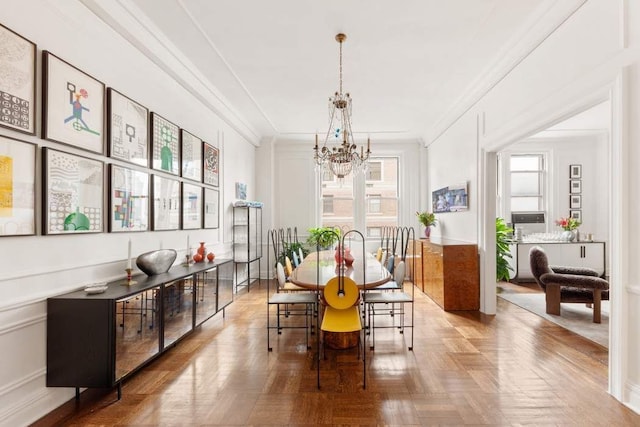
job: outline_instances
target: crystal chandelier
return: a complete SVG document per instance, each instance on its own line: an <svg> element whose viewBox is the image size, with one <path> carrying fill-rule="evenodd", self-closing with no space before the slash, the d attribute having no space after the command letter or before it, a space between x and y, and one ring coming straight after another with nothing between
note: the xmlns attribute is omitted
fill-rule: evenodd
<svg viewBox="0 0 640 427"><path fill-rule="evenodd" d="M370 155L370 142L368 138L366 152L361 145L359 154L353 136L351 122L352 99L348 93L343 93L342 86L342 45L346 38L345 34L339 33L334 37L340 46L339 53L339 90L329 100L329 126L322 147L318 146L318 135L316 134L314 153L314 160L319 168L331 171L339 180L352 173L364 172L367 168ZM329 147L331 140L341 141L340 145Z"/></svg>

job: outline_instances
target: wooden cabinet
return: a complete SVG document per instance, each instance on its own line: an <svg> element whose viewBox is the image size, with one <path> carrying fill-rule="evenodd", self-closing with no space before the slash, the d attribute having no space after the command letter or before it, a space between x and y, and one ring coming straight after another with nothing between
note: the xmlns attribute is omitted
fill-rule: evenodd
<svg viewBox="0 0 640 427"><path fill-rule="evenodd" d="M605 246L604 242L541 242L537 243L517 243L515 252L517 269L515 279L522 281L533 281L534 279L530 269L529 252L532 247L537 246L541 247L546 253L550 265L566 266L573 267L585 267L593 269L600 275L604 275L605 271Z"/></svg>
<svg viewBox="0 0 640 427"><path fill-rule="evenodd" d="M415 284L441 307L447 311L462 310L479 310L480 293L478 252L477 245L449 241L420 239L416 244L416 251L410 251L410 255L414 256L416 261L415 274Z"/></svg>
<svg viewBox="0 0 640 427"><path fill-rule="evenodd" d="M212 263L205 262L187 266L175 266L169 272L154 276L137 275L132 279L138 283L126 285L124 280L109 283L105 293L90 295L81 290L47 299L47 387L75 387L77 392L79 387L109 387L118 386L118 398L122 380L177 343L188 333L231 303L233 298L233 263L229 260L217 260Z"/></svg>

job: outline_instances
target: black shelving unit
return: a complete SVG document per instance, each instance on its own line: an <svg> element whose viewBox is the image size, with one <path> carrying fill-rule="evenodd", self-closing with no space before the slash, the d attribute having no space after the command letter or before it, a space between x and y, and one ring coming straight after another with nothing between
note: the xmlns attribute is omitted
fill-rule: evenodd
<svg viewBox="0 0 640 427"><path fill-rule="evenodd" d="M246 287L249 292L252 281L251 272L251 265L256 262L258 263L258 274L253 280L257 280L260 285L260 261L262 257L262 207L243 206L243 207L233 207L233 252L235 267L235 289L236 294L240 288ZM246 277L241 280L238 279L238 274L239 266L241 270L246 269Z"/></svg>

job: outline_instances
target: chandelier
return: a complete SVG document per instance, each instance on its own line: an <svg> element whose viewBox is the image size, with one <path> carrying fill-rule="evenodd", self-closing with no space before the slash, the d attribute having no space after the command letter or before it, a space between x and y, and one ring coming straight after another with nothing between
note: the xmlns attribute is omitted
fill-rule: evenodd
<svg viewBox="0 0 640 427"><path fill-rule="evenodd" d="M342 86L342 45L346 38L345 34L339 33L334 37L340 46L339 53L339 90L329 100L329 126L321 148L318 144L318 134L315 138L314 157L316 165L324 170L328 170L340 180L352 172L356 173L363 172L367 169L370 155L370 140L367 140L366 153L361 145L359 154L353 136L351 124L352 99L348 93L343 93ZM340 141L339 145L329 147L331 140Z"/></svg>

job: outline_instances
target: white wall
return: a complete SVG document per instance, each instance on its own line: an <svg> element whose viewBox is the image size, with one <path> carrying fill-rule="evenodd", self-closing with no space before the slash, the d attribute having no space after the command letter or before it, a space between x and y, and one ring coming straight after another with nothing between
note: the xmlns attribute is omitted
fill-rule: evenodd
<svg viewBox="0 0 640 427"><path fill-rule="evenodd" d="M220 147L222 159L221 190L221 229L203 230L50 236L4 237L0 240L0 291L3 297L0 303L0 347L3 353L0 368L0 425L23 425L35 420L66 401L75 394L71 388L45 388L46 350L46 298L78 288L89 282L115 279L123 276L129 237L133 242L133 255L161 247L178 249L180 258L185 254L187 235L193 243L204 240L219 257L228 257L232 235L228 208L235 197L235 181L248 183L249 199L255 195L255 147L243 138L220 116L195 98L163 70L163 65L153 62L76 1L26 0L3 7L1 23L34 42L38 45L38 87L40 87L40 51L46 49L204 140ZM39 139L40 126L35 137L0 128L0 134L35 143L40 147L53 147L76 154L88 155L108 163L123 163L67 146ZM40 119L40 93L37 95L37 118ZM38 196L36 209L38 219L42 210Z"/></svg>
<svg viewBox="0 0 640 427"><path fill-rule="evenodd" d="M477 139L483 152L497 151L560 120L567 116L611 97L614 113L609 154L603 161L609 163L610 176L598 178L608 182L606 192L610 194L608 255L611 259L612 313L610 327L610 391L616 398L640 412L640 307L640 266L637 261L640 254L640 226L636 220L639 214L640 186L634 185L640 178L635 165L640 159L636 141L640 140L640 122L634 119L640 114L640 31L636 25L640 20L640 2L628 0L590 0L583 3L574 2L577 9L550 34L537 34L540 44L531 44L532 50L523 52L515 67L504 69L492 84L485 84L489 89L460 116L444 126L448 130L435 139L429 147L429 170L444 164L457 164L460 151L448 146L452 145L468 147L469 142ZM495 187L489 186L478 191L485 202L485 210L473 213L480 225L477 239L481 250L491 251L496 246L490 230L495 219L485 214L487 207L495 202ZM488 258L481 277L484 295L495 294L495 264ZM461 177L458 169L448 168L432 182L430 190L437 189L441 182L454 182ZM483 157L479 162L479 180L491 184L490 168L485 165ZM446 236L459 237L459 227L452 228L447 225L442 231ZM473 229L467 229L464 238L475 239ZM476 126L475 117L480 117L481 126ZM561 162L571 162L570 156L565 156Z"/></svg>

